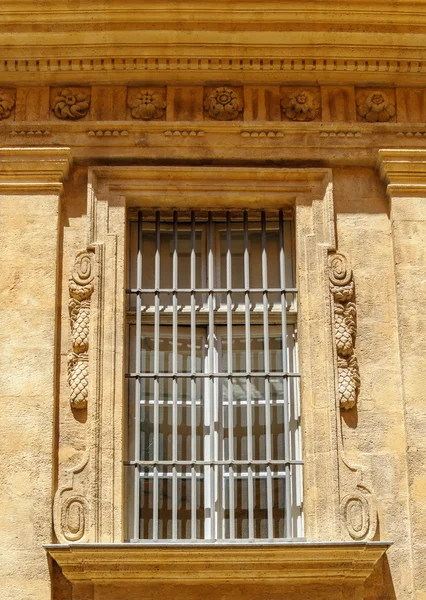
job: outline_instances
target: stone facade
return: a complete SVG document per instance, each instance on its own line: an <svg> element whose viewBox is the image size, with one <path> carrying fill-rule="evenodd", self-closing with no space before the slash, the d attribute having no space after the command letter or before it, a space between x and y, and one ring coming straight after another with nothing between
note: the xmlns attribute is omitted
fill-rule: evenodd
<svg viewBox="0 0 426 600"><path fill-rule="evenodd" d="M136 600L142 597L279 599L298 600L426 600L426 405L424 399L426 356L420 341L426 334L423 300L426 295L426 95L425 8L421 3L309 2L266 1L255 7L251 2L120 2L44 2L44 14L34 0L7 1L0 8L5 27L0 68L0 237L3 250L0 323L2 397L0 503L1 534L0 595L3 600ZM124 544L124 383L127 216L129 208L286 208L293 212L296 228L296 253L300 311L298 316L304 467L304 512L306 541L274 546L169 548Z"/></svg>

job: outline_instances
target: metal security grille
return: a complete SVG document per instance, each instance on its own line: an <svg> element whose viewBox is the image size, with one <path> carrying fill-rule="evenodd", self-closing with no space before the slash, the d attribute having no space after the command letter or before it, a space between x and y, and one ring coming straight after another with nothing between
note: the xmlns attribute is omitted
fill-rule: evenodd
<svg viewBox="0 0 426 600"><path fill-rule="evenodd" d="M214 541L271 540L290 539L302 536L301 458L296 329L296 293L294 275L292 220L282 211L236 212L195 211L181 212L139 211L129 223L128 356L128 458L127 462L128 538L133 541Z"/></svg>

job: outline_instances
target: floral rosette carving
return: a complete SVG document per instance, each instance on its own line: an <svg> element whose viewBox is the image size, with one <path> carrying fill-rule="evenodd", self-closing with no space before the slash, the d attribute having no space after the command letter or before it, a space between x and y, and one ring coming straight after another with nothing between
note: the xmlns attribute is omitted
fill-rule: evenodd
<svg viewBox="0 0 426 600"><path fill-rule="evenodd" d="M131 110L131 114L133 118L146 120L157 119L163 117L166 106L166 102L163 95L159 92L149 89L141 90L129 99L128 105Z"/></svg>
<svg viewBox="0 0 426 600"><path fill-rule="evenodd" d="M313 94L302 90L295 93L287 95L281 102L281 106L284 113L287 118L294 121L310 121L316 118L319 112L320 104Z"/></svg>
<svg viewBox="0 0 426 600"><path fill-rule="evenodd" d="M89 367L88 363L90 308L91 298L94 288L92 262L91 255L85 251L77 253L74 265L69 278L69 310L72 341L72 350L68 359L68 381L70 388L70 401L72 408L81 409L87 407Z"/></svg>
<svg viewBox="0 0 426 600"><path fill-rule="evenodd" d="M369 122L387 122L395 115L396 111L394 103L389 100L387 95L383 92L375 91L369 94L360 96L357 101L357 114Z"/></svg>
<svg viewBox="0 0 426 600"><path fill-rule="evenodd" d="M52 109L56 117L62 120L77 120L86 116L90 105L90 95L80 90L65 88L53 100L52 105Z"/></svg>
<svg viewBox="0 0 426 600"><path fill-rule="evenodd" d="M243 103L238 93L230 88L224 87L219 87L205 99L204 106L210 117L219 120L231 120L236 119L243 110Z"/></svg>
<svg viewBox="0 0 426 600"><path fill-rule="evenodd" d="M337 253L329 257L329 267L330 289L334 302L334 319L335 341L337 356L338 384L338 391L340 407L348 410L356 405L360 384L359 370L357 358L355 354L356 322L356 305L353 301L354 297L354 284L350 267L346 258L343 254Z"/></svg>
<svg viewBox="0 0 426 600"><path fill-rule="evenodd" d="M15 104L15 100L14 95L10 92L4 90L0 90L0 120L10 117L10 116Z"/></svg>

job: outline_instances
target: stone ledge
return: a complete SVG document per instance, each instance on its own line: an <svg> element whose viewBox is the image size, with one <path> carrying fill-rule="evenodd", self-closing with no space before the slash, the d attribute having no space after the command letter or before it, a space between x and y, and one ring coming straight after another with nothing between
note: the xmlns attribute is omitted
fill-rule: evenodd
<svg viewBox="0 0 426 600"><path fill-rule="evenodd" d="M146 544L50 544L44 546L49 556L60 566L65 577L72 583L119 583L129 582L192 583L217 582L254 583L323 583L331 584L350 583L361 583L371 574L376 563L390 546L390 542L288 542L277 544L242 544L234 545L212 544L174 545Z"/></svg>
<svg viewBox="0 0 426 600"><path fill-rule="evenodd" d="M378 155L377 167L382 178L387 186L387 192L389 196L426 195L426 149L409 149L403 148L401 149L380 149Z"/></svg>
<svg viewBox="0 0 426 600"><path fill-rule="evenodd" d="M25 192L32 192L61 193L63 181L67 178L72 161L72 157L70 149L66 147L9 147L0 149L0 193Z"/></svg>

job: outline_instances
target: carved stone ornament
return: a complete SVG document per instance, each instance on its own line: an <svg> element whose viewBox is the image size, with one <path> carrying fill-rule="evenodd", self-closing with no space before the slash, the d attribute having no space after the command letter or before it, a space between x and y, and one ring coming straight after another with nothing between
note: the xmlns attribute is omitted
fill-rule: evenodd
<svg viewBox="0 0 426 600"><path fill-rule="evenodd" d="M91 296L94 291L92 257L86 250L77 254L69 279L69 310L72 340L72 349L68 361L68 382L70 386L70 401L72 408L81 409L87 407L88 387L88 375L89 371L88 358Z"/></svg>
<svg viewBox="0 0 426 600"><path fill-rule="evenodd" d="M377 526L377 512L374 498L371 492L366 486L359 484L356 489L344 497L340 503L340 509L341 517L351 538L355 540L372 539L375 534Z"/></svg>
<svg viewBox="0 0 426 600"><path fill-rule="evenodd" d="M10 117L12 111L15 104L15 99L13 93L5 90L0 90L0 120L5 119Z"/></svg>
<svg viewBox="0 0 426 600"><path fill-rule="evenodd" d="M205 99L204 106L210 117L219 120L231 120L236 119L243 110L243 103L238 93L235 91L227 87L218 87Z"/></svg>
<svg viewBox="0 0 426 600"><path fill-rule="evenodd" d="M77 120L86 116L90 105L90 95L83 91L77 89L65 88L56 96L54 98L52 102L52 109L56 117L62 120Z"/></svg>
<svg viewBox="0 0 426 600"><path fill-rule="evenodd" d="M166 102L164 97L160 92L150 89L142 89L128 99L128 105L131 110L131 114L133 118L146 120L157 119L163 117L166 106Z"/></svg>
<svg viewBox="0 0 426 600"><path fill-rule="evenodd" d="M311 121L318 115L320 104L313 94L307 91L301 90L282 98L281 106L284 113L287 118L294 121Z"/></svg>
<svg viewBox="0 0 426 600"><path fill-rule="evenodd" d="M357 98L357 114L369 122L387 122L395 115L396 111L394 103L390 101L385 93L380 91L375 91L367 95L365 94Z"/></svg>
<svg viewBox="0 0 426 600"><path fill-rule="evenodd" d="M79 464L65 472L65 482L57 491L54 498L53 507L53 521L55 533L60 543L71 543L88 541L90 507L85 495L85 491L87 487L87 467L89 459L87 452L82 458Z"/></svg>
<svg viewBox="0 0 426 600"><path fill-rule="evenodd" d="M330 288L334 303L334 318L335 340L337 355L338 385L338 392L340 408L349 409L356 405L360 385L359 368L354 348L356 335L356 306L353 301L354 295L354 285L351 269L346 258L343 254L337 253L329 256L329 268Z"/></svg>

